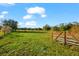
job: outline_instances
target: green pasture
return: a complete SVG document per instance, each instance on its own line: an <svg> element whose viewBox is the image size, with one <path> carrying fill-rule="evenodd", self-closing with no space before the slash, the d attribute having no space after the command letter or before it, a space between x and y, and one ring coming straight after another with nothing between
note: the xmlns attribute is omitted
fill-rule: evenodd
<svg viewBox="0 0 79 59"><path fill-rule="evenodd" d="M0 37L4 36L4 32L0 31Z"/></svg>
<svg viewBox="0 0 79 59"><path fill-rule="evenodd" d="M11 33L0 39L0 55L3 56L75 56L79 55L79 48L74 46L73 47L71 46L65 46L62 44L60 44L53 39L51 37L50 33L46 32L34 32L36 33L32 32L33 33L29 32L14 32L12 33ZM1 36L1 32L0 34Z"/></svg>

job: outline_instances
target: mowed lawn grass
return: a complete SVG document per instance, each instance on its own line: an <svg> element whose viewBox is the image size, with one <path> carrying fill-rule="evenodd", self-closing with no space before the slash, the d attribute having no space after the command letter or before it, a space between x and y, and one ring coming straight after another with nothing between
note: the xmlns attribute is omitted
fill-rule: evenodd
<svg viewBox="0 0 79 59"><path fill-rule="evenodd" d="M30 33L32 32L28 33L27 32L25 33L13 32L13 33L6 35L4 38L0 39L0 55L3 56L73 56L77 55L75 56L79 55L78 49L79 50L78 48L74 48L67 46L63 46L65 45L60 44L57 42L56 42L53 40L52 39L49 33L48 32L42 33L43 32L39 33L40 32L36 33Z"/></svg>

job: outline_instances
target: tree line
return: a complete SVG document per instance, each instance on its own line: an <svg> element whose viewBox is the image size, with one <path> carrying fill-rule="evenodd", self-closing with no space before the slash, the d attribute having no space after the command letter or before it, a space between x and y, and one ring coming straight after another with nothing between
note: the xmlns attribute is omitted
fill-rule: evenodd
<svg viewBox="0 0 79 59"><path fill-rule="evenodd" d="M75 27L79 27L79 22L73 22L69 23L66 23L68 24L62 23L57 26L55 26L54 25L53 30L58 31L67 31L71 29L71 28L77 26Z"/></svg>
<svg viewBox="0 0 79 59"><path fill-rule="evenodd" d="M75 22L67 23L68 24L62 23L60 24L55 26L51 26L47 24L45 25L41 28L18 28L18 22L12 19L7 19L9 20L4 20L2 21L2 25L0 25L0 29L5 32L10 32L18 30L47 30L45 31L53 30L58 31L62 30L63 31L68 30L73 26L78 26L79 28L79 22Z"/></svg>

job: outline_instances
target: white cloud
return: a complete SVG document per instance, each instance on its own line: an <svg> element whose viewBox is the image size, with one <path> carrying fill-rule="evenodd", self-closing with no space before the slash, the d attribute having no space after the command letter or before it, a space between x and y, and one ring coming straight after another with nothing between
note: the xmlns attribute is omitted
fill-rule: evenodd
<svg viewBox="0 0 79 59"><path fill-rule="evenodd" d="M31 27L32 26L36 26L36 21L29 21L25 23L25 25Z"/></svg>
<svg viewBox="0 0 79 59"><path fill-rule="evenodd" d="M21 26L23 23L22 22L18 22L18 26Z"/></svg>
<svg viewBox="0 0 79 59"><path fill-rule="evenodd" d="M33 21L22 22L18 22L18 27L24 27L31 28L35 28L37 23L36 22L36 21L31 20Z"/></svg>
<svg viewBox="0 0 79 59"><path fill-rule="evenodd" d="M31 19L32 17L32 15L27 15L22 18L24 19Z"/></svg>
<svg viewBox="0 0 79 59"><path fill-rule="evenodd" d="M26 8L27 15L23 16L23 19L31 19L34 14L38 14L43 18L44 18L48 15L45 14L45 8L41 7L31 7L27 9Z"/></svg>
<svg viewBox="0 0 79 59"><path fill-rule="evenodd" d="M3 11L1 12L0 13L0 19L1 19L5 18L8 13L8 11Z"/></svg>
<svg viewBox="0 0 79 59"><path fill-rule="evenodd" d="M1 14L3 15L8 14L8 11L2 11Z"/></svg>
<svg viewBox="0 0 79 59"><path fill-rule="evenodd" d="M28 9L27 8L27 13L30 14L45 14L45 9L42 7L32 7Z"/></svg>
<svg viewBox="0 0 79 59"><path fill-rule="evenodd" d="M44 18L48 15L43 14L45 15L41 15L42 18Z"/></svg>
<svg viewBox="0 0 79 59"><path fill-rule="evenodd" d="M0 19L3 19L4 17L4 15L0 15Z"/></svg>
<svg viewBox="0 0 79 59"><path fill-rule="evenodd" d="M30 14L31 15L37 14L41 15L42 18L44 18L48 15L44 14L47 12L45 12L45 8L41 7L31 7L27 9L26 8L26 12L29 14L25 16L22 18L27 19L31 18Z"/></svg>

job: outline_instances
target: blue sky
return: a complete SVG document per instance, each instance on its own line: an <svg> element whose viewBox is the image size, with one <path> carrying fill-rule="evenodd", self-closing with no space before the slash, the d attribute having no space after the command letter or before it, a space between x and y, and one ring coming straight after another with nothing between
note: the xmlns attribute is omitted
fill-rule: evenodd
<svg viewBox="0 0 79 59"><path fill-rule="evenodd" d="M77 21L79 22L79 4L71 4L65 3L67 4L61 3L22 3L10 4L6 3L8 4L0 4L0 21L4 19L13 19L17 21L18 21L19 25L18 23L18 27L41 27L46 24L49 24L51 26L57 25L61 23L66 23L70 22Z"/></svg>

